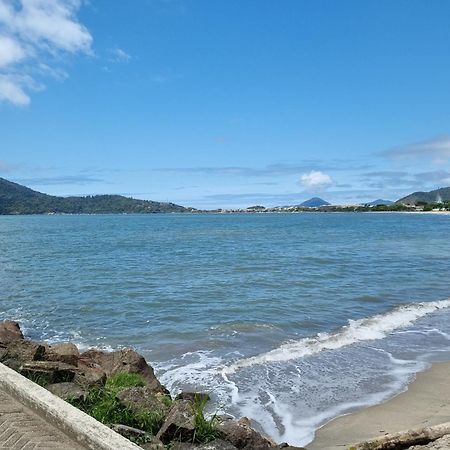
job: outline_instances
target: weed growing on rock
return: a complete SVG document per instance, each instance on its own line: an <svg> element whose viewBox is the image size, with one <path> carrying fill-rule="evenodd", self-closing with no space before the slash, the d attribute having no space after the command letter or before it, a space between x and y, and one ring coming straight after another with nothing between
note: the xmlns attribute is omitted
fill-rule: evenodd
<svg viewBox="0 0 450 450"><path fill-rule="evenodd" d="M209 399L202 399L196 398L193 404L193 410L195 417L195 431L193 439L193 442L200 443L207 443L212 441L218 438L220 434L217 428L217 423L218 419L215 413L211 418L206 418L204 412L205 406Z"/></svg>
<svg viewBox="0 0 450 450"><path fill-rule="evenodd" d="M119 392L130 387L139 387L145 385L144 379L138 374L119 373L108 378L104 387L98 388L91 388L85 397L79 400L69 400L70 403L93 417L104 424L121 424L140 429L154 435L158 432L164 421L164 413L153 411L145 411L135 412L120 403L116 397Z"/></svg>

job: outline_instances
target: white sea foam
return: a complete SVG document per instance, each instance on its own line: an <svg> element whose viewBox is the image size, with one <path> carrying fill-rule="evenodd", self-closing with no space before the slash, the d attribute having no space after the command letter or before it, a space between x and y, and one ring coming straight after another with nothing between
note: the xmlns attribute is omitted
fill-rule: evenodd
<svg viewBox="0 0 450 450"><path fill-rule="evenodd" d="M284 344L274 350L252 357L242 359L223 369L224 373L233 373L240 369L266 363L286 362L318 353L325 350L335 350L358 342L382 339L397 329L408 326L416 320L438 310L450 307L450 299L432 302L422 302L401 306L383 314L357 320L349 320L348 324L334 333L320 333L315 336Z"/></svg>

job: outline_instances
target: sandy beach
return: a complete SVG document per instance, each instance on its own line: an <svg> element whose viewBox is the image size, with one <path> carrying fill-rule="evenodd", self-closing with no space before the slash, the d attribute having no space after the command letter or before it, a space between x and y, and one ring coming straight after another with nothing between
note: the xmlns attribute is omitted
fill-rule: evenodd
<svg viewBox="0 0 450 450"><path fill-rule="evenodd" d="M385 434L410 429L436 425L450 420L450 383L448 382L450 373L450 363L436 363L427 371L418 374L416 380L409 386L408 390L382 404L371 407L336 419L330 422L317 431L315 440L310 444L306 446L308 450L342 450L354 443L359 442Z"/></svg>

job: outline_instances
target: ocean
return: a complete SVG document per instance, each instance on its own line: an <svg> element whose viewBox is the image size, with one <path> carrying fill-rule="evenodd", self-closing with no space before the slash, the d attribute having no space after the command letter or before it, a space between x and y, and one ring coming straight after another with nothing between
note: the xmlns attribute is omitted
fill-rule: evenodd
<svg viewBox="0 0 450 450"><path fill-rule="evenodd" d="M29 338L58 342L71 340L83 348L95 347L109 350L131 346L143 354L169 389L174 393L181 389L211 392L210 412L251 417L255 426L279 442L304 445L312 440L316 429L333 418L382 401L406 389L416 373L436 361L450 361L450 215L428 214L301 213L297 214L222 214L0 216L0 319L18 320Z"/></svg>

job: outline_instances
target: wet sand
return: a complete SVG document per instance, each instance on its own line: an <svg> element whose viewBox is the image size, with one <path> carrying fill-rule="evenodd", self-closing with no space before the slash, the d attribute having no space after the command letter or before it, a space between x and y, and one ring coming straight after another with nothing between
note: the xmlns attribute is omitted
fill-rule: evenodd
<svg viewBox="0 0 450 450"><path fill-rule="evenodd" d="M402 393L382 404L370 407L352 414L340 417L330 422L317 431L315 440L305 447L309 450L340 450L345 449L354 443L359 442L389 433L435 425L450 421L450 363L436 363L428 370L418 374L416 379L409 387L407 391Z"/></svg>

